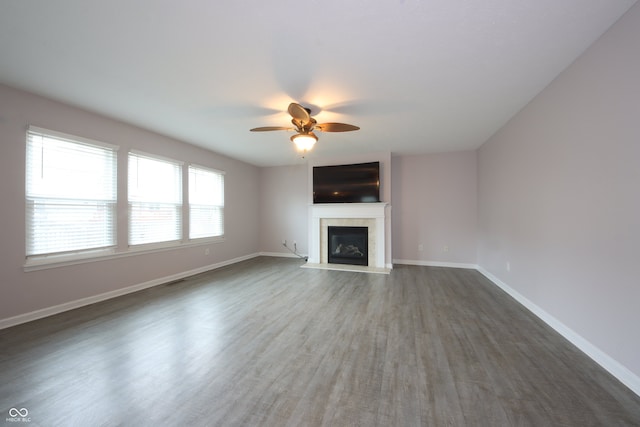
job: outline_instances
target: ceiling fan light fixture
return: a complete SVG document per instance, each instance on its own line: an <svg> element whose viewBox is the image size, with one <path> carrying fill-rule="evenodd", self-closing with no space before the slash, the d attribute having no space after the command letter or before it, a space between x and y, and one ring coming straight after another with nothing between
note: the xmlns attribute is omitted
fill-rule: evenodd
<svg viewBox="0 0 640 427"><path fill-rule="evenodd" d="M313 130L325 132L345 132L359 130L358 126L342 123L317 123L316 119L310 116L312 110L292 101L288 108L288 114L292 117L291 121L294 127L268 126L259 127L250 129L253 132L257 132L283 130L296 131L297 133L289 138L296 146L298 152L302 153L303 159L306 153L312 149L318 139Z"/></svg>
<svg viewBox="0 0 640 427"><path fill-rule="evenodd" d="M298 151L305 152L311 150L311 149L317 141L317 137L313 134L298 134L294 135L290 138L292 142L297 146Z"/></svg>

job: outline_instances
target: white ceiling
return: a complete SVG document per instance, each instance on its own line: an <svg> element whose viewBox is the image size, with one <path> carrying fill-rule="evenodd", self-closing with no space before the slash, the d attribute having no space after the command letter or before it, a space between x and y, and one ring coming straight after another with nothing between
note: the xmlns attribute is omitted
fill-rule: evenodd
<svg viewBox="0 0 640 427"><path fill-rule="evenodd" d="M310 107L319 122L343 122L361 126L361 131L345 133L321 133L311 156L328 156L379 151L406 154L476 149L537 94L622 15L637 0L268 0L94 0L0 0L0 79L2 83L95 111L260 166L302 163L286 132L251 133L248 129L259 126L288 126L290 118L285 111L292 100Z"/></svg>

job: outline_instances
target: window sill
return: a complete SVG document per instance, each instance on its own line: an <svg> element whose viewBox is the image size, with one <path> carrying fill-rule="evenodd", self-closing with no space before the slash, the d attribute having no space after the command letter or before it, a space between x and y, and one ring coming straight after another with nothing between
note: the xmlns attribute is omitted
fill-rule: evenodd
<svg viewBox="0 0 640 427"><path fill-rule="evenodd" d="M128 257L145 254L156 253L220 243L225 241L224 236L195 239L184 243L178 242L172 242L165 244L157 244L134 246L122 251L118 251L114 248L78 253L70 255L54 255L28 258L22 268L26 272L35 271L88 263Z"/></svg>

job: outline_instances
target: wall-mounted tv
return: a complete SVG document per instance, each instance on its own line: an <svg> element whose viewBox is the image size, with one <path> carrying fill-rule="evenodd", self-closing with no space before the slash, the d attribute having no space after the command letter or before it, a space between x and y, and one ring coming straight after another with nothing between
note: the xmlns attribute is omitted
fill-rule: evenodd
<svg viewBox="0 0 640 427"><path fill-rule="evenodd" d="M380 162L370 162L366 163L326 166L319 166L313 167L313 203L372 203L380 201Z"/></svg>

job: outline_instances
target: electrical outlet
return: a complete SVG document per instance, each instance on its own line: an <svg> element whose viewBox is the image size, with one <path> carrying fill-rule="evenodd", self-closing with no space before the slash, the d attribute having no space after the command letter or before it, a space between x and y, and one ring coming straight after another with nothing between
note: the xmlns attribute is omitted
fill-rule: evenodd
<svg viewBox="0 0 640 427"><path fill-rule="evenodd" d="M444 246L443 248L443 252L449 252L449 246Z"/></svg>
<svg viewBox="0 0 640 427"><path fill-rule="evenodd" d="M282 243L285 247L287 244L287 243L286 239L284 239L283 238Z"/></svg>

